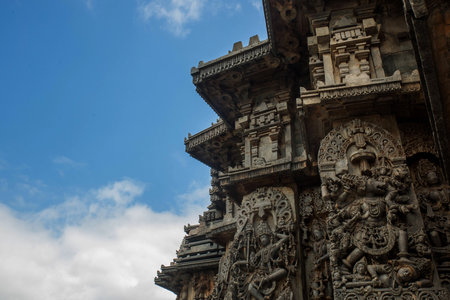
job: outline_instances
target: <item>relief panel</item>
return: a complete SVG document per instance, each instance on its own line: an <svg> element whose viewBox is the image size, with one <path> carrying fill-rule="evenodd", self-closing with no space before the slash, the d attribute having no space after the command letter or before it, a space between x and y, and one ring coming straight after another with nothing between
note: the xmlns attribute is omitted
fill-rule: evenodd
<svg viewBox="0 0 450 300"><path fill-rule="evenodd" d="M418 202L411 186L411 180L403 149L399 141L384 129L370 123L358 120L354 120L330 132L322 141L319 151L319 170L322 183L321 190L322 201L331 201L334 210L326 216L329 261L335 299L422 299L448 299L447 290L438 288L440 284L439 279L434 276L434 264L431 258L431 249L425 233Z"/></svg>
<svg viewBox="0 0 450 300"><path fill-rule="evenodd" d="M436 263L437 269L442 285L450 289L450 187L444 183L442 172L438 162L439 162L433 143L430 129L425 124L411 123L401 127L402 133L402 139L407 157L412 179L419 203L421 212L425 227L425 231L430 242L432 253Z"/></svg>
<svg viewBox="0 0 450 300"><path fill-rule="evenodd" d="M228 246L226 254L222 257L219 267L219 271L216 278L213 293L208 299L256 299L260 300L269 299L288 300L295 299L296 290L293 279L296 275L297 265L297 245L295 236L296 220L293 202L293 192L288 188L278 188L267 187L258 189L244 198L238 211L236 221L237 231L232 242Z"/></svg>
<svg viewBox="0 0 450 300"><path fill-rule="evenodd" d="M291 131L290 118L288 114L287 105L288 98L282 101L276 97L259 98L254 105L250 114L240 118L236 123L236 128L242 132L243 138L242 156L243 160L243 168L259 168L279 163L282 161L290 160L291 156L291 150L290 139Z"/></svg>

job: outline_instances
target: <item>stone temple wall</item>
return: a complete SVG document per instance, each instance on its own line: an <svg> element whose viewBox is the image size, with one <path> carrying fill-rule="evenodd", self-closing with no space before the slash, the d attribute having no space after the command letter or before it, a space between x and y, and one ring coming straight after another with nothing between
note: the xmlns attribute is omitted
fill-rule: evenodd
<svg viewBox="0 0 450 300"><path fill-rule="evenodd" d="M186 235L173 262L159 271L155 283L174 292L179 300L265 299L288 300L312 299L379 300L445 300L450 298L450 193L446 128L450 110L449 8L447 1L391 0L320 1L263 0L269 39L261 42L255 35L245 47L239 41L228 54L210 62L201 62L191 71L198 93L221 116L217 123L185 140L186 150L190 155L211 167L210 203L197 224L185 226Z"/></svg>

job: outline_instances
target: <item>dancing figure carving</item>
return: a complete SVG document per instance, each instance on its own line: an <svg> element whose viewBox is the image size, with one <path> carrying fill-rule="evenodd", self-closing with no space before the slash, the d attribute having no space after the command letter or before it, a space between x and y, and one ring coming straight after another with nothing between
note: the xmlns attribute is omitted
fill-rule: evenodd
<svg viewBox="0 0 450 300"><path fill-rule="evenodd" d="M411 188L411 181L405 157L400 143L387 131L370 123L355 120L330 132L322 141L319 153L319 169L322 181L322 199L334 203L334 210L327 215L328 247L335 299L359 299L350 297L356 291L379 289L396 288L408 289L427 288L432 286L432 266L430 246L423 234L423 224L420 217L418 202Z"/></svg>
<svg viewBox="0 0 450 300"><path fill-rule="evenodd" d="M294 237L295 223L294 213L289 200L283 192L276 188L261 188L245 197L238 212L237 225L237 231L228 251L222 259L219 268L219 273L216 279L213 293L209 299L253 299L262 300L267 299L288 300L293 299L293 293L291 285L291 279L296 270L296 245Z"/></svg>

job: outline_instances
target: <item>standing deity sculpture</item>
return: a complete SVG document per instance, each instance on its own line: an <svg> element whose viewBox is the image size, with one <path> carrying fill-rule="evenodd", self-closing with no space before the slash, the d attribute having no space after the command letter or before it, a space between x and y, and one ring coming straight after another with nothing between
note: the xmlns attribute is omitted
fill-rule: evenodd
<svg viewBox="0 0 450 300"><path fill-rule="evenodd" d="M253 193L245 197L238 212L237 229L234 239L229 246L229 250L221 260L218 275L215 281L215 287L210 299L253 299L262 300L266 299L289 300L293 299L293 291L291 285L291 278L296 274L296 245L294 237L295 221L290 201L281 190L274 188L260 188Z"/></svg>
<svg viewBox="0 0 450 300"><path fill-rule="evenodd" d="M330 299L332 296L332 285L330 273L329 256L327 242L328 241L325 222L323 221L326 215L333 210L330 201L322 199L320 195L320 190L316 188L309 188L302 191L299 196L299 209L301 217L302 240L305 254L305 272L310 280L308 284L309 298L314 300L325 299Z"/></svg>
<svg viewBox="0 0 450 300"><path fill-rule="evenodd" d="M437 269L442 282L446 286L450 289L450 187L446 185L442 184L440 168L436 162L437 158L430 153L417 159L413 160L412 167L412 174L414 178L414 183L420 204L420 208L424 222L426 235L431 243L431 249L438 266Z"/></svg>

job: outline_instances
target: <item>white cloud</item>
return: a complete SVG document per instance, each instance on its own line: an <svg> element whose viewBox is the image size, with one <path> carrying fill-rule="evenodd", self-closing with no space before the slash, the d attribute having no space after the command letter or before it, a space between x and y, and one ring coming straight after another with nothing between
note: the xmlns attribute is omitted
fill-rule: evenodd
<svg viewBox="0 0 450 300"><path fill-rule="evenodd" d="M5 258L0 265L0 300L79 299L87 300L108 299L152 299L157 300L174 299L175 295L153 284L153 279L161 264L168 264L174 257L183 236L183 225L196 222L196 215L202 211L187 209L185 214L179 215L168 212L155 212L147 206L139 204L131 204L134 198L141 195L144 189L141 184L129 179L110 184L85 194L71 197L59 205L26 216L19 214L0 204L0 257ZM194 184L188 193L178 196L187 203L197 204L196 197L205 197L205 188Z"/></svg>
<svg viewBox="0 0 450 300"><path fill-rule="evenodd" d="M127 204L131 201L137 196L141 195L143 193L144 187L142 184L137 184L130 180L125 180L113 183L99 189L96 197L100 200L114 200L115 203L120 205Z"/></svg>
<svg viewBox="0 0 450 300"><path fill-rule="evenodd" d="M206 0L154 0L146 2L141 2L138 8L143 18L147 21L153 18L162 19L166 21L169 30L177 36L183 36L189 33L189 30L184 26L188 23L199 19L203 11Z"/></svg>
<svg viewBox="0 0 450 300"><path fill-rule="evenodd" d="M194 181L190 185L187 192L179 195L177 200L178 206L183 209L186 214L192 215L196 212L203 212L206 208L209 203L210 199L209 195L209 191L210 185L202 185Z"/></svg>
<svg viewBox="0 0 450 300"><path fill-rule="evenodd" d="M164 21L167 29L175 35L181 37L186 36L190 31L188 24L200 20L202 16L206 14L213 15L226 12L233 14L242 10L242 6L240 1L232 0L148 0L138 0L138 12L146 22L155 19L159 19Z"/></svg>
<svg viewBox="0 0 450 300"><path fill-rule="evenodd" d="M84 0L86 7L90 10L94 9L93 8L93 1L95 0Z"/></svg>
<svg viewBox="0 0 450 300"><path fill-rule="evenodd" d="M54 158L53 158L52 162L55 164L60 165L64 165L72 167L82 167L86 165L86 164L81 162L77 162L65 156L58 156Z"/></svg>
<svg viewBox="0 0 450 300"><path fill-rule="evenodd" d="M251 5L257 9L259 11L263 10L262 9L262 0L249 0L251 1Z"/></svg>

